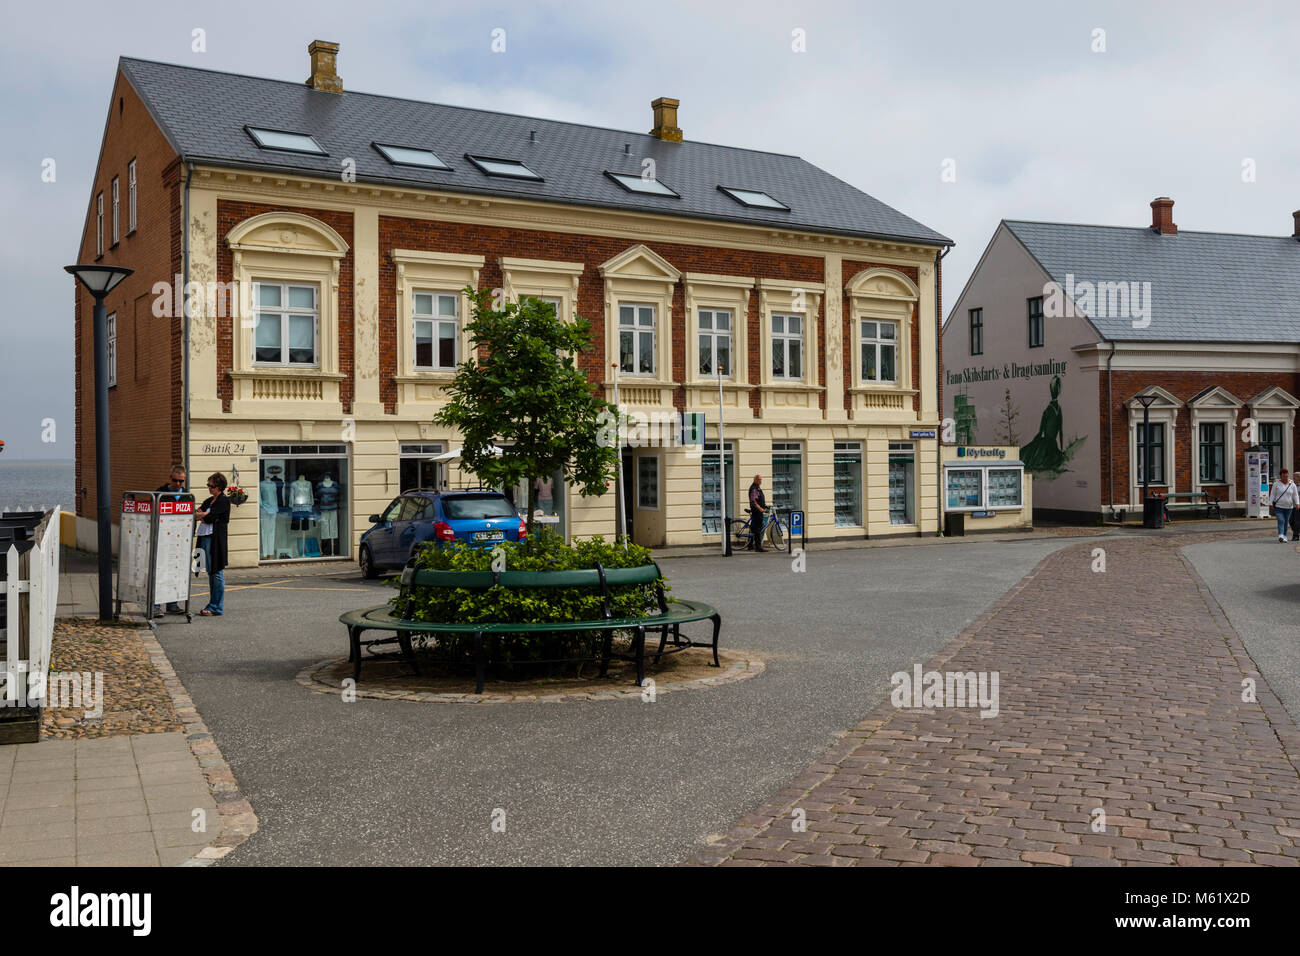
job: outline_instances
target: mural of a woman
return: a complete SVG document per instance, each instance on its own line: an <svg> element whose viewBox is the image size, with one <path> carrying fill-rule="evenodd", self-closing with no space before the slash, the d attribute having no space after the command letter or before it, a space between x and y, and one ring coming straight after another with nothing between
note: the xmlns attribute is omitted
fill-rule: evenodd
<svg viewBox="0 0 1300 956"><path fill-rule="evenodd" d="M1067 470L1066 466L1083 438L1077 438L1066 445L1063 438L1063 416L1058 400L1062 384L1059 376L1053 376L1050 383L1051 400L1042 413L1039 429L1034 439L1020 449L1020 456L1026 471L1052 479Z"/></svg>

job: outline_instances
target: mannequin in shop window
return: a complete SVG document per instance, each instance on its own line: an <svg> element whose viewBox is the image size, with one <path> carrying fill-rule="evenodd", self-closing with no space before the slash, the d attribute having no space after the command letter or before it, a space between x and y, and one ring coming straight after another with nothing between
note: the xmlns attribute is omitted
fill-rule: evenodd
<svg viewBox="0 0 1300 956"><path fill-rule="evenodd" d="M301 473L296 480L289 485L288 492L291 514L291 531L297 532L298 542L298 557L307 556L306 535L314 516L314 499L312 485Z"/></svg>
<svg viewBox="0 0 1300 956"><path fill-rule="evenodd" d="M547 478L539 478L535 480L535 489L538 509L545 515L553 515L554 497L553 493L554 485L554 480L552 476Z"/></svg>
<svg viewBox="0 0 1300 956"><path fill-rule="evenodd" d="M341 486L333 479L332 475L327 474L315 487L316 499L319 510L319 519L318 530L322 556L334 556L342 552L338 544L339 529L338 514L338 505Z"/></svg>
<svg viewBox="0 0 1300 956"><path fill-rule="evenodd" d="M276 519L279 508L279 485L269 478L263 478L259 484L259 499L258 503L259 517L260 552L263 559L276 557L276 550L275 534L276 530Z"/></svg>

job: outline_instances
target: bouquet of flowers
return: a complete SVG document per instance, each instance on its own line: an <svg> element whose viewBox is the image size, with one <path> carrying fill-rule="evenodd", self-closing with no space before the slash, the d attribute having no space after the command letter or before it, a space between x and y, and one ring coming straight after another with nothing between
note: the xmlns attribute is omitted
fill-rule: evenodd
<svg viewBox="0 0 1300 956"><path fill-rule="evenodd" d="M240 506L248 500L248 496L246 492L237 485L231 484L225 490L225 494L234 506Z"/></svg>

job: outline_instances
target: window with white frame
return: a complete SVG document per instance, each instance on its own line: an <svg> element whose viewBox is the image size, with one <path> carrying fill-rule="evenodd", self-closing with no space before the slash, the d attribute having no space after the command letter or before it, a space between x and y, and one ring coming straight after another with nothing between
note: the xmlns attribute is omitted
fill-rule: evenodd
<svg viewBox="0 0 1300 956"><path fill-rule="evenodd" d="M563 306L562 301L559 297L549 296L524 296L526 298L550 307L555 315L562 318L562 310Z"/></svg>
<svg viewBox="0 0 1300 956"><path fill-rule="evenodd" d="M620 372L627 374L654 376L656 370L655 361L656 341L655 307L649 304L619 304L619 334Z"/></svg>
<svg viewBox="0 0 1300 956"><path fill-rule="evenodd" d="M417 290L413 295L414 369L453 370L458 361L459 311L459 295L454 293L441 293Z"/></svg>
<svg viewBox="0 0 1300 956"><path fill-rule="evenodd" d="M897 381L897 364L898 326L896 322L864 319L861 323L861 365L863 381L870 382L893 383Z"/></svg>
<svg viewBox="0 0 1300 956"><path fill-rule="evenodd" d="M114 176L111 182L112 244L115 245L120 241L120 200L119 177Z"/></svg>
<svg viewBox="0 0 1300 956"><path fill-rule="evenodd" d="M117 383L117 342L116 313L112 313L107 316L106 322L107 342L107 387L115 387Z"/></svg>
<svg viewBox="0 0 1300 956"><path fill-rule="evenodd" d="M135 231L137 227L137 162L134 158L128 165L128 234Z"/></svg>
<svg viewBox="0 0 1300 956"><path fill-rule="evenodd" d="M1279 422L1260 422L1259 427L1259 444L1264 448L1268 455L1268 467L1270 480L1275 480L1281 467L1284 467L1284 425Z"/></svg>
<svg viewBox="0 0 1300 956"><path fill-rule="evenodd" d="M317 342L319 330L318 290L316 286L273 282L255 282L256 315L253 346L255 364L312 367L319 365Z"/></svg>
<svg viewBox="0 0 1300 956"><path fill-rule="evenodd" d="M658 468L658 456L637 456L637 505L639 509L657 510L659 505Z"/></svg>
<svg viewBox="0 0 1300 956"><path fill-rule="evenodd" d="M699 309L698 316L699 371L702 376L711 376L720 375L727 378L732 376L732 316L730 310L712 309Z"/></svg>
<svg viewBox="0 0 1300 956"><path fill-rule="evenodd" d="M1149 424L1150 430L1151 460L1151 473L1150 484L1164 485L1164 462L1165 456L1164 423L1153 422ZM1137 484L1143 484L1146 456L1143 424L1136 424Z"/></svg>
<svg viewBox="0 0 1300 956"><path fill-rule="evenodd" d="M1201 483L1221 483L1225 481L1225 425L1221 423L1200 423L1199 428L1199 479Z"/></svg>
<svg viewBox="0 0 1300 956"><path fill-rule="evenodd" d="M782 313L773 313L771 317L772 339L772 376L779 379L798 380L803 379L803 336L804 320L802 315Z"/></svg>
<svg viewBox="0 0 1300 956"><path fill-rule="evenodd" d="M96 198L96 224L97 256L102 256L104 252L104 200L103 193L99 192Z"/></svg>

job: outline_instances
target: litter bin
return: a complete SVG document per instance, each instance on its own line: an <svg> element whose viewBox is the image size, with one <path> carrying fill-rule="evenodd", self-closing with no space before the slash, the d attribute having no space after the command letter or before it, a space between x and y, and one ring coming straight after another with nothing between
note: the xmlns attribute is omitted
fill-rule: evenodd
<svg viewBox="0 0 1300 956"><path fill-rule="evenodd" d="M1154 495L1144 500L1143 515L1143 527L1149 529L1162 529L1164 525L1164 511L1165 499L1158 495Z"/></svg>
<svg viewBox="0 0 1300 956"><path fill-rule="evenodd" d="M945 536L965 536L965 513L945 513Z"/></svg>

